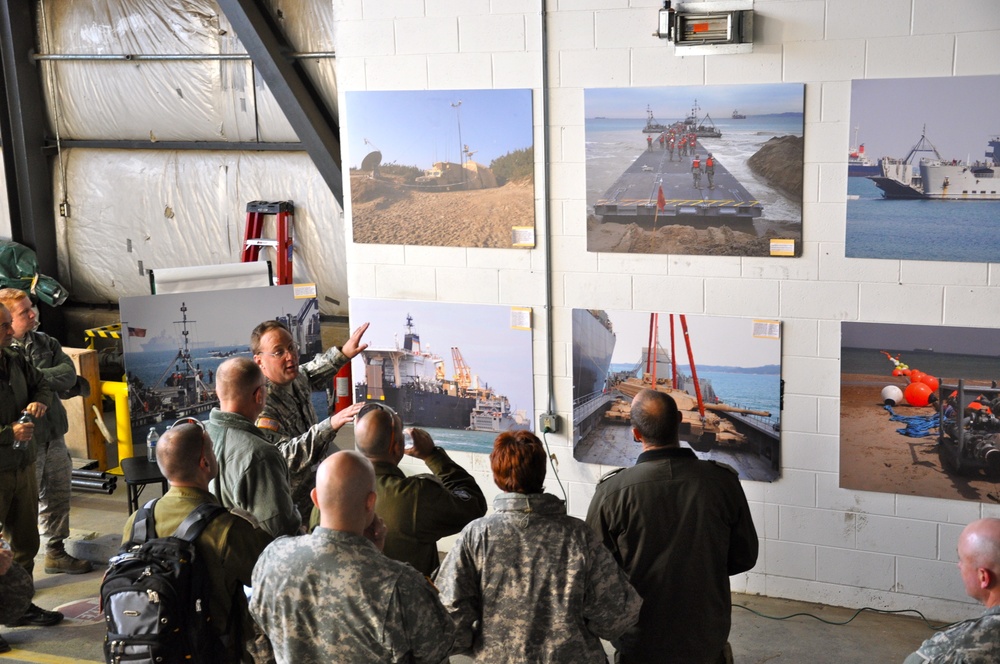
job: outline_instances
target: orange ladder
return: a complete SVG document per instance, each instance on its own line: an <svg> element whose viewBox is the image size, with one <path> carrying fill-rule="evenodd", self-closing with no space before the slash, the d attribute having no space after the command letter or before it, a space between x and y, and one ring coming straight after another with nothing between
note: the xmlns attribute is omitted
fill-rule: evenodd
<svg viewBox="0 0 1000 664"><path fill-rule="evenodd" d="M261 247L273 247L276 253L277 271L277 285L292 284L292 253L293 249L292 226L292 219L294 215L294 204L289 201L268 202L264 201L253 201L248 203L246 208L247 214L245 234L241 256L241 262L254 262L258 260ZM276 215L276 239L261 238L266 215Z"/></svg>

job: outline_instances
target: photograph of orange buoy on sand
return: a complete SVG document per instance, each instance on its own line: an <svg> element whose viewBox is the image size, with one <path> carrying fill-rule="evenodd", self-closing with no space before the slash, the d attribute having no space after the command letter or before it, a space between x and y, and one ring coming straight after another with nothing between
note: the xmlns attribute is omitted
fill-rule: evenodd
<svg viewBox="0 0 1000 664"><path fill-rule="evenodd" d="M840 484L841 488L993 503L1000 503L1000 420L994 414L1000 406L1000 352L1000 331L996 329L844 322L842 326L841 353Z"/></svg>

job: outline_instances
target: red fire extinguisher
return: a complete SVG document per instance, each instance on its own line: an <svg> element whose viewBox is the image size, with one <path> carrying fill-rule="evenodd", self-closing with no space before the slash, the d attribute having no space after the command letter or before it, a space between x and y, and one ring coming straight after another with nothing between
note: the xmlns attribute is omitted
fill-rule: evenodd
<svg viewBox="0 0 1000 664"><path fill-rule="evenodd" d="M351 391L352 381L351 362L349 361L344 365L340 369L333 380L334 402L333 412L338 412L352 405L352 398Z"/></svg>

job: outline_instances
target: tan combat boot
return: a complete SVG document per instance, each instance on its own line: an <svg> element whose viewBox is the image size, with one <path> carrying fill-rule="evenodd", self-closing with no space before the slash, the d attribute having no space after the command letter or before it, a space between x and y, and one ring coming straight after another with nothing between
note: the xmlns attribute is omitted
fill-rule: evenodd
<svg viewBox="0 0 1000 664"><path fill-rule="evenodd" d="M83 574L92 571L92 564L88 561L75 558L67 553L62 547L61 549L47 550L44 565L44 573L49 574L65 573L68 574Z"/></svg>

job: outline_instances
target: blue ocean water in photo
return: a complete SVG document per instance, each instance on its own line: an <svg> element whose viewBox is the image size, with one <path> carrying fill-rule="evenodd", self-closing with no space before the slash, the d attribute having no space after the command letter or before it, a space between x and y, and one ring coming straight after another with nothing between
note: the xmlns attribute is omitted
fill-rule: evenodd
<svg viewBox="0 0 1000 664"><path fill-rule="evenodd" d="M726 167L764 206L764 219L801 222L801 201L793 201L753 174L746 162L762 145L775 136L801 136L803 132L803 116L799 113L782 114L750 116L745 120L713 119L715 126L722 134L721 138L698 138L699 143L712 152ZM590 209L646 148L646 135L641 132L646 123L645 118L586 118L585 123L587 195L587 204ZM679 118L657 118L661 123L668 124L684 119Z"/></svg>
<svg viewBox="0 0 1000 664"><path fill-rule="evenodd" d="M1000 357L988 355L957 354L953 353L937 353L925 350L898 350L886 348L894 356L899 355L900 360L907 364L911 369L918 369L937 377L961 378L968 380L1000 380ZM893 366L879 350L874 349L842 347L841 374L868 374L883 375L890 379Z"/></svg>
<svg viewBox="0 0 1000 664"><path fill-rule="evenodd" d="M896 200L882 199L881 191L869 178L848 178L848 195L859 198L847 201L846 257L979 262L1000 262L1000 201Z"/></svg>
<svg viewBox="0 0 1000 664"><path fill-rule="evenodd" d="M698 379L709 379L717 396L724 404L755 410L769 411L771 415L765 420L776 424L780 422L780 374L770 374L736 373L718 371L698 370ZM623 364L611 364L610 372L631 370L632 365ZM679 371L690 376L689 367L678 365Z"/></svg>

